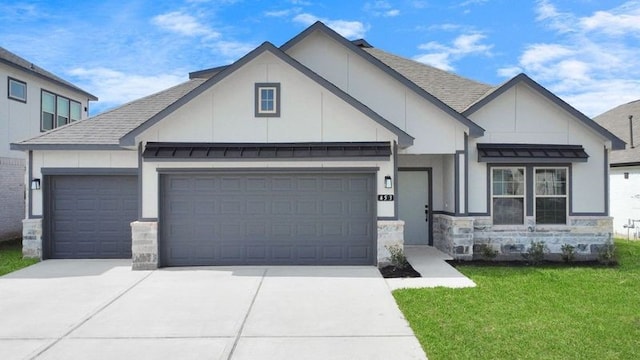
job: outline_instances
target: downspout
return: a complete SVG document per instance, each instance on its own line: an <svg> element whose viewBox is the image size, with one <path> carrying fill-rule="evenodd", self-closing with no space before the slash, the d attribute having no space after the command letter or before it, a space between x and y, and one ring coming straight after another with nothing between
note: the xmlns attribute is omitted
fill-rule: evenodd
<svg viewBox="0 0 640 360"><path fill-rule="evenodd" d="M630 146L632 149L635 148L634 143L633 132L633 128L632 123L633 115L629 115L628 117L629 121L630 139Z"/></svg>

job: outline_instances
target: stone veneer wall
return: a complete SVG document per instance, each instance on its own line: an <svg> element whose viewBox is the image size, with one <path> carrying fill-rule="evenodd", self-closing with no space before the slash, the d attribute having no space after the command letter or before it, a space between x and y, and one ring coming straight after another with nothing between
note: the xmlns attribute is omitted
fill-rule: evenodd
<svg viewBox="0 0 640 360"><path fill-rule="evenodd" d="M22 220L25 216L25 187L24 183L25 179L25 160L21 159L0 157L0 241L19 238L21 234L21 230Z"/></svg>
<svg viewBox="0 0 640 360"><path fill-rule="evenodd" d="M379 266L383 266L388 264L390 254L387 247L397 245L403 248L404 246L404 221L400 220L379 220L377 223L377 261Z"/></svg>
<svg viewBox="0 0 640 360"><path fill-rule="evenodd" d="M40 218L38 219L26 219L22 220L22 245L23 247L22 252L24 257L29 258L33 258L42 259L42 219Z"/></svg>
<svg viewBox="0 0 640 360"><path fill-rule="evenodd" d="M132 233L132 270L153 270L158 268L159 257L158 254L158 242L157 229L158 223L154 221L136 221L131 223Z"/></svg>
<svg viewBox="0 0 640 360"><path fill-rule="evenodd" d="M481 257L479 253L480 247L484 244L488 245L498 252L497 260L522 260L522 253L526 252L533 241L543 241L548 251L547 258L551 260L560 260L561 248L564 244L574 245L578 260L591 260L597 258L602 247L612 240L613 222L612 217L598 216L592 216L568 217L569 225L535 225L535 218L527 217L527 225L517 226L494 226L490 217L457 217L441 214L434 214L434 246L460 260L470 260Z"/></svg>

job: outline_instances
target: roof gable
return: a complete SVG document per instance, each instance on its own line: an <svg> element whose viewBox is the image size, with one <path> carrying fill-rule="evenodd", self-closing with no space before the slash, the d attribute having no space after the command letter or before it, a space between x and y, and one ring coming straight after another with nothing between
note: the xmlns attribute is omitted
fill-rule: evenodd
<svg viewBox="0 0 640 360"><path fill-rule="evenodd" d="M398 136L398 143L402 146L409 146L413 143L414 138L358 101L354 98L292 58L269 42L265 42L260 46L231 65L226 67L221 67L217 73L203 83L138 126L129 132L120 139L120 146L130 146L135 145L135 137L202 93L227 77L251 61L264 52L270 52L281 60L308 77L352 106Z"/></svg>
<svg viewBox="0 0 640 360"><path fill-rule="evenodd" d="M90 100L98 101L98 98L94 95L90 94L82 89L44 69L37 66L23 58L9 51L4 48L0 47L0 62L45 80L51 82L55 83L68 89L85 95Z"/></svg>
<svg viewBox="0 0 640 360"><path fill-rule="evenodd" d="M387 65L377 58L337 33L319 21L318 21L290 40L279 48L285 52L290 49L316 31L320 31L375 66L379 69L410 89L418 95L434 105L468 128L471 136L476 137L481 137L484 133L484 129L427 91L397 71ZM367 45L362 40L355 43Z"/></svg>
<svg viewBox="0 0 640 360"><path fill-rule="evenodd" d="M611 142L613 150L624 149L625 145L623 141L591 119L570 105L548 90L533 80L525 74L521 73L495 89L476 102L463 112L464 116L469 116L477 111L519 83L523 83L527 85L532 89L550 101L564 110L592 130L601 137Z"/></svg>
<svg viewBox="0 0 640 360"><path fill-rule="evenodd" d="M610 152L610 164L613 166L628 166L640 164L640 100L636 100L616 107L596 116L593 120L613 133L624 141L630 146L625 149ZM630 138L633 132L633 139Z"/></svg>

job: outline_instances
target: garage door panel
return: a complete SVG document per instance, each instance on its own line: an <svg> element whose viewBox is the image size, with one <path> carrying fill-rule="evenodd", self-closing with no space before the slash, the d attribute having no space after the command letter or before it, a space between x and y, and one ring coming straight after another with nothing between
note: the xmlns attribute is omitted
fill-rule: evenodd
<svg viewBox="0 0 640 360"><path fill-rule="evenodd" d="M215 175L173 174L161 175L160 248L162 266L209 265L317 264L374 264L374 248L375 208L370 200L375 198L375 179L373 174L338 174L253 174ZM357 186L365 187L356 191L349 190ZM176 207L177 200L186 204Z"/></svg>
<svg viewBox="0 0 640 360"><path fill-rule="evenodd" d="M48 257L55 258L131 258L131 236L130 223L137 218L138 203L137 198L137 180L135 176L101 176L75 175L73 176L54 176L50 177L48 190L49 194L46 218L48 222Z"/></svg>

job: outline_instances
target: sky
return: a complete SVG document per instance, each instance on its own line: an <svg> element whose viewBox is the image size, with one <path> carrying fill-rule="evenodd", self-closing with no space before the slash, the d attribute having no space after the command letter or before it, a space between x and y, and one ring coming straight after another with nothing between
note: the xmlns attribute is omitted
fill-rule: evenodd
<svg viewBox="0 0 640 360"><path fill-rule="evenodd" d="M621 104L640 99L640 0L466 0L458 1L436 0L360 1L273 0L268 1L228 0L138 0L70 1L58 0L38 1L0 0L0 46L67 80L100 98L91 105L91 115L156 92L187 80L190 72L232 63L265 41L280 46L319 19L350 40L364 38L374 47L491 85L498 85L523 72L587 115L592 117Z"/></svg>

